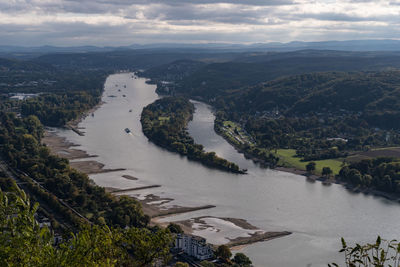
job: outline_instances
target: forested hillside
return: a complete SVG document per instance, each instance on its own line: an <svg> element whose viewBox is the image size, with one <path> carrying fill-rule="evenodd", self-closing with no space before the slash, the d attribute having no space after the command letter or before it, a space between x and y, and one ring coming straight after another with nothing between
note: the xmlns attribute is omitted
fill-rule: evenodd
<svg viewBox="0 0 400 267"><path fill-rule="evenodd" d="M71 168L67 160L51 154L49 149L40 143L43 132L43 128L39 120L32 115L22 119L16 118L14 114L0 113L0 142L2 145L0 148L0 156L12 167L24 173L21 177L27 176L26 181L36 197L45 201L56 210L64 215L73 224L79 224L79 222L72 213L64 208L56 199L62 199L72 207L78 211L91 221L96 223L122 227L129 226L144 227L149 222L149 218L143 214L139 203L131 198L125 197L118 198L106 193L104 189L93 184L89 179L87 175L79 172ZM28 178L29 176L43 186L39 188L36 184L31 182Z"/></svg>
<svg viewBox="0 0 400 267"><path fill-rule="evenodd" d="M158 83L158 90L175 95L182 95L205 100L216 108L216 116L215 129L230 142L247 155L271 167L278 166L294 166L301 168L312 161L317 161L320 170L324 167L331 167L337 175L341 167L345 166L347 159L352 162L357 159L359 151L369 151L384 147L400 146L400 71L395 68L400 68L400 59L398 53L363 53L324 51L298 51L298 52L243 55L230 62L208 64L179 77L175 67L172 77L168 75L168 66L164 67L163 77L151 69L143 74L156 79L165 79L163 83ZM383 190L381 182L357 183ZM389 176L392 181L397 181L395 177ZM384 153L373 152L379 156ZM387 186L392 192L394 187Z"/></svg>
<svg viewBox="0 0 400 267"><path fill-rule="evenodd" d="M0 59L0 93L4 93L1 105L3 109L8 110L13 106L12 110L21 112L22 116L36 115L43 124L50 126L64 126L67 122L76 118L83 112L93 107L100 101L103 90L103 86L106 78L110 72L102 70L63 70L48 64L29 61L21 61L4 59ZM18 102L9 101L8 97L10 97L14 94L20 94L23 93L35 94L31 98Z"/></svg>
<svg viewBox="0 0 400 267"><path fill-rule="evenodd" d="M392 68L400 68L400 54L396 53L364 53L348 52L326 51L310 51L306 50L287 53L266 53L238 54L234 61L208 64L200 68L191 74L179 80L166 80L175 83L173 88L176 92L201 97L207 100L211 100L215 97L228 95L233 91L256 85L262 82L267 82L281 77L316 72L341 71L339 72L360 71L377 71L386 70ZM154 73L153 68L145 72L146 76L150 78L157 77Z"/></svg>
<svg viewBox="0 0 400 267"><path fill-rule="evenodd" d="M222 52L204 49L139 49L135 50L124 50L108 52L73 53L47 54L34 59L35 62L42 63L51 64L64 69L89 69L114 70L133 70L146 69L159 66L165 64L171 63L178 60L190 60L214 62L229 61L233 59L237 56L237 53L227 52Z"/></svg>
<svg viewBox="0 0 400 267"><path fill-rule="evenodd" d="M151 266L154 262L164 263L168 261L170 256L169 248L172 243L172 236L168 230L140 228L133 227L124 229L99 225L83 225L77 233L69 233L64 236L65 239L56 243L54 232L46 226L40 226L36 218L39 205L29 200L24 191L20 190L14 182L3 183L7 178L1 177L0 182L1 187L0 194L0 226L2 230L0 234L0 266L128 266Z"/></svg>
<svg viewBox="0 0 400 267"><path fill-rule="evenodd" d="M264 117L284 116L288 117L325 116L331 115L331 119L338 115L342 117L352 115L356 116L364 120L372 126L390 129L400 127L398 120L400 104L400 71L394 71L348 73L338 72L316 73L293 76L281 78L254 86L232 92L227 96L217 98L215 104L218 108L234 113L257 115Z"/></svg>

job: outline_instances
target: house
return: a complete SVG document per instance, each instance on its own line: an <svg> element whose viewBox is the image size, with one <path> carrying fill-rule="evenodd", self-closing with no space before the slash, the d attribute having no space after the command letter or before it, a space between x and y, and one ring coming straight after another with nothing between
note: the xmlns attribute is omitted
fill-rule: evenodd
<svg viewBox="0 0 400 267"><path fill-rule="evenodd" d="M198 259L199 260L205 260L213 257L213 251L211 245L206 243L206 239L196 236L189 235L183 234L177 234L175 241L175 248L181 250L185 253Z"/></svg>

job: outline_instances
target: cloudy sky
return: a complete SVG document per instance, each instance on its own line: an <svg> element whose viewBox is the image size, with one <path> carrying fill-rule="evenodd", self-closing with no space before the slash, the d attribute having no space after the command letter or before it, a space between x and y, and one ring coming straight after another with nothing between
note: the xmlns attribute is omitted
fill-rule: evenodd
<svg viewBox="0 0 400 267"><path fill-rule="evenodd" d="M68 46L75 45L108 45L117 46L122 45L171 42L178 43L206 43L223 42L238 43L308 41L369 39L400 39L400 0L323 0L317 1L307 0L143 0L0 0L0 45L23 45L27 46L48 45Z"/></svg>

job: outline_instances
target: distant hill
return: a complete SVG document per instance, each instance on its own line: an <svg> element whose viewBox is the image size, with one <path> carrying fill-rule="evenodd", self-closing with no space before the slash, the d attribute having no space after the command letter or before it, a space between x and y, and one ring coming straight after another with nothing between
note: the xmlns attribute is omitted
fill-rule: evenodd
<svg viewBox="0 0 400 267"><path fill-rule="evenodd" d="M8 71L41 71L50 70L51 66L47 64L43 63L34 62L28 61L15 60L15 59L0 58L0 70L3 71L7 70Z"/></svg>
<svg viewBox="0 0 400 267"><path fill-rule="evenodd" d="M202 67L206 65L206 63L198 61L190 60L178 60L173 62L159 66L154 67L149 69L145 71L141 74L145 77L151 77L155 81L177 81L181 80L190 75L191 75Z"/></svg>
<svg viewBox="0 0 400 267"><path fill-rule="evenodd" d="M316 72L339 71L345 72L354 71L377 71L395 69L400 68L400 53L385 52L375 53L345 52L335 51L314 51L309 50L285 53L254 54L240 55L232 62L216 63L206 65L185 78L175 87L178 92L195 96L200 96L204 98L209 99L238 90L243 87L253 86L263 82L270 81L280 77L301 74Z"/></svg>
<svg viewBox="0 0 400 267"><path fill-rule="evenodd" d="M251 48L256 49L265 49L271 51L292 51L308 49L325 50L352 51L400 51L400 40L395 40L388 39L384 40L358 40L336 41L307 42L294 41L287 43L266 43L254 44L250 45Z"/></svg>
<svg viewBox="0 0 400 267"><path fill-rule="evenodd" d="M400 51L400 41L391 39L377 40L366 40L326 41L314 42L296 41L285 43L276 42L264 43L243 44L231 43L203 43L199 44L195 43L164 43L142 44L135 44L123 46L62 46L52 46L48 45L31 47L27 46L0 45L0 53L76 53L99 52L106 52L120 50L157 50L180 49L193 50L202 49L218 51L250 51L272 51L283 52L309 49L320 50L360 51Z"/></svg>
<svg viewBox="0 0 400 267"><path fill-rule="evenodd" d="M251 115L257 114L271 114L276 111L283 115L291 117L296 116L302 117L323 114L328 117L347 116L355 115L360 116L370 124L376 127L400 129L400 70L392 71L343 73L345 72L333 72L304 74L280 78L272 81L248 87L222 95L217 99L215 104L217 108L232 112Z"/></svg>
<svg viewBox="0 0 400 267"><path fill-rule="evenodd" d="M215 53L203 50L192 50L188 51L176 49L172 50L125 50L109 52L77 53L70 53L48 54L41 56L34 60L35 62L52 64L64 68L92 68L117 70L126 69L148 69L154 67L171 63L178 60L189 60L215 62L220 62L233 60L238 55L235 53Z"/></svg>

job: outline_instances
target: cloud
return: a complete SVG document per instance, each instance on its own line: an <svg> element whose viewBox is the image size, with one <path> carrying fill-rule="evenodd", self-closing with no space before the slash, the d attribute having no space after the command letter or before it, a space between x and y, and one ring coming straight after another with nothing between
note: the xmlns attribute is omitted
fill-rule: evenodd
<svg viewBox="0 0 400 267"><path fill-rule="evenodd" d="M392 0L262 0L117 0L0 0L0 44L39 45L47 44L58 45L126 45L134 43L165 42L236 42L240 43L277 41L284 42L295 40L308 41L383 38L400 38L399 28L400 20L400 1Z"/></svg>

